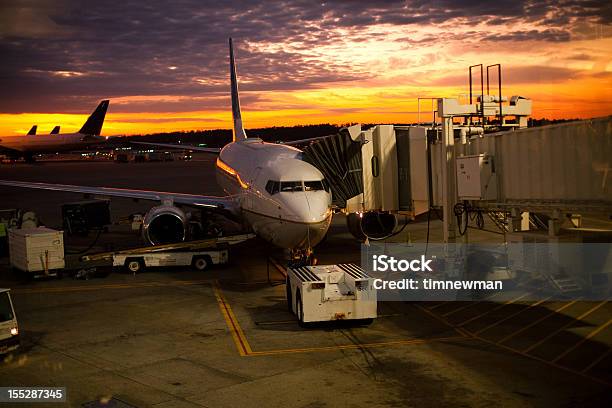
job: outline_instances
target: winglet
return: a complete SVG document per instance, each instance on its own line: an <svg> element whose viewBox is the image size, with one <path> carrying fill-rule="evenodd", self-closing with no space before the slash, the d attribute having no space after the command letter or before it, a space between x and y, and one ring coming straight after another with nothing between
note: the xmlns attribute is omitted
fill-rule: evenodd
<svg viewBox="0 0 612 408"><path fill-rule="evenodd" d="M79 133L87 135L100 135L103 124L105 117L109 104L109 100L102 100L95 110L89 117L83 126L79 131Z"/></svg>
<svg viewBox="0 0 612 408"><path fill-rule="evenodd" d="M51 134L59 134L60 130L60 126L58 125L59 126L55 126L50 133Z"/></svg>
<svg viewBox="0 0 612 408"><path fill-rule="evenodd" d="M238 91L236 68L234 58L232 39L230 36L229 41L230 65L231 93L233 124L233 141L245 140L247 137L243 127L241 115L240 105Z"/></svg>
<svg viewBox="0 0 612 408"><path fill-rule="evenodd" d="M33 125L32 127L27 134L28 135L35 135L37 130L37 125Z"/></svg>

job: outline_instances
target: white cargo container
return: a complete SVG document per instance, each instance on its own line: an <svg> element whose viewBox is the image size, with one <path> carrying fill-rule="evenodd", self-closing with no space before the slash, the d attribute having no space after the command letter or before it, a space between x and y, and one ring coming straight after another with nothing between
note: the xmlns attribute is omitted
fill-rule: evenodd
<svg viewBox="0 0 612 408"><path fill-rule="evenodd" d="M373 278L369 277L361 268L353 264L306 266L287 269L286 292L289 310L296 314L301 325L305 323L338 320L361 320L365 323L370 323L377 315L377 297L376 290L373 285Z"/></svg>
<svg viewBox="0 0 612 408"><path fill-rule="evenodd" d="M44 274L55 275L57 271L65 268L63 231L58 231L44 227L24 229L11 229L9 232L9 253L11 266L19 270L30 273L36 273L41 272Z"/></svg>

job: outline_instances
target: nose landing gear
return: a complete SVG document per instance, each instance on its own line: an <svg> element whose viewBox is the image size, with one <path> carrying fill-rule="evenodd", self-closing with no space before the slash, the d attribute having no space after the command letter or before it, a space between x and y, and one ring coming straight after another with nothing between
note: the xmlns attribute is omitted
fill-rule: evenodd
<svg viewBox="0 0 612 408"><path fill-rule="evenodd" d="M290 251L290 258L287 266L294 268L302 266L311 266L317 264L317 260L313 252L312 248L307 248L303 249L294 249Z"/></svg>

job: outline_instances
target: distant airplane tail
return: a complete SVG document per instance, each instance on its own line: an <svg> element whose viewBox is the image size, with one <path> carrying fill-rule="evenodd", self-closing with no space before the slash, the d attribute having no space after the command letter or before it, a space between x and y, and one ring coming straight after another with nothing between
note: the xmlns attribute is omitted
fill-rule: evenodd
<svg viewBox="0 0 612 408"><path fill-rule="evenodd" d="M89 117L83 126L79 131L79 133L87 135L100 135L107 109L109 104L109 100L103 100Z"/></svg>
<svg viewBox="0 0 612 408"><path fill-rule="evenodd" d="M37 125L33 125L32 127L27 134L28 135L35 135L37 130Z"/></svg>
<svg viewBox="0 0 612 408"><path fill-rule="evenodd" d="M231 91L232 110L233 120L233 141L245 140L247 137L243 127L239 100L237 78L234 56L232 38L229 38L230 67Z"/></svg>
<svg viewBox="0 0 612 408"><path fill-rule="evenodd" d="M59 134L60 130L60 126L58 125L57 127L56 125L50 133L51 134Z"/></svg>

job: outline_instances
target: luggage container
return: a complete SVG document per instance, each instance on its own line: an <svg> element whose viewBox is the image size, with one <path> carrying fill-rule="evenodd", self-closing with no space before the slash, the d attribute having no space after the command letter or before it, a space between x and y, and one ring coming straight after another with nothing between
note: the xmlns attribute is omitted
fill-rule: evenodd
<svg viewBox="0 0 612 408"><path fill-rule="evenodd" d="M63 231L58 231L44 227L36 227L38 228L20 229L11 229L9 232L9 249L10 265L14 268L27 273L33 273L35 276L46 275L56 276L57 272L65 267Z"/></svg>

